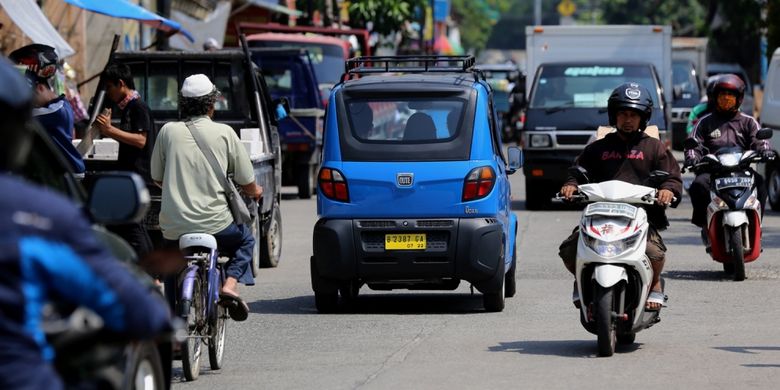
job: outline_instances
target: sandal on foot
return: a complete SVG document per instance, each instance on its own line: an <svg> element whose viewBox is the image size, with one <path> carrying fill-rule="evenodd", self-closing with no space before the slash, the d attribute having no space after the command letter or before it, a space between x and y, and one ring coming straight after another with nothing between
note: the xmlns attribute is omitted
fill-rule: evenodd
<svg viewBox="0 0 780 390"><path fill-rule="evenodd" d="M663 292L655 291L651 291L646 301L645 311L659 311L661 307L667 306L664 304L668 298ZM656 303L660 306L656 309L652 309L647 307L647 303Z"/></svg>
<svg viewBox="0 0 780 390"><path fill-rule="evenodd" d="M219 304L227 309L229 315L232 320L239 322L244 321L248 318L249 310L247 304L239 297L231 294L223 293L225 292L219 294Z"/></svg>

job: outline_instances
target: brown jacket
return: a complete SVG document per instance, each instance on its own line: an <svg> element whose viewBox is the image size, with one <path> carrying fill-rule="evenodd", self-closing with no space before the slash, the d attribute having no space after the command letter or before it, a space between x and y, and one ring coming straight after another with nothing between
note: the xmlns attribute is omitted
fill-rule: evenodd
<svg viewBox="0 0 780 390"><path fill-rule="evenodd" d="M594 183L612 180L619 180L638 185L648 185L647 181L652 171L661 170L669 173L670 177L658 186L659 189L666 189L672 191L677 199L673 207L677 205L681 199L682 189L682 180L679 165L669 149L658 140L641 132L635 139L624 141L617 132L608 134L602 139L589 144L577 158L575 164L587 169L589 181ZM658 229L663 229L669 225L663 208L659 206L646 207L648 214L648 218L651 224ZM565 184L578 185L576 178L570 176Z"/></svg>
<svg viewBox="0 0 780 390"><path fill-rule="evenodd" d="M714 112L701 118L692 132L690 137L699 142L699 148L685 150L685 158L700 158L707 153L715 153L722 148L733 147L739 147L743 150L752 150L759 151L771 148L768 140L759 140L755 138L756 134L760 127L753 117L740 112L734 115L730 114L726 115Z"/></svg>

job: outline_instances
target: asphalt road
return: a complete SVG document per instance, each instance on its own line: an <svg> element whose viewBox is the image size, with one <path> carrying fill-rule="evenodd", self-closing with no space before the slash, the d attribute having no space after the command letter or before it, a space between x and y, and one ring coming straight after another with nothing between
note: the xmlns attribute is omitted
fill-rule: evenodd
<svg viewBox="0 0 780 390"><path fill-rule="evenodd" d="M525 211L522 173L513 174L513 208L520 221L518 256L518 291L501 313L483 313L480 293L471 294L466 283L454 292L373 292L363 286L355 314L317 315L309 278L312 228L316 220L316 201L293 198L294 188L284 189L289 195L283 202L283 258L278 268L263 270L256 286L241 289L252 311L246 323L229 322L224 369L210 372L206 356L200 378L192 383L183 382L179 362L175 362L175 389L352 389L570 388L601 389L631 386L646 389L689 388L777 388L780 375L780 306L774 298L780 294L780 213L766 213L763 256L746 266L748 280L736 283L722 276L721 265L709 259L700 242L698 230L688 223L691 209L687 196L679 208L668 212L672 226L662 234L667 246L666 291L670 299L659 324L638 334L636 345L621 349L611 358L596 357L596 338L582 328L570 300L572 279L557 256L557 246L579 220L579 211Z"/></svg>

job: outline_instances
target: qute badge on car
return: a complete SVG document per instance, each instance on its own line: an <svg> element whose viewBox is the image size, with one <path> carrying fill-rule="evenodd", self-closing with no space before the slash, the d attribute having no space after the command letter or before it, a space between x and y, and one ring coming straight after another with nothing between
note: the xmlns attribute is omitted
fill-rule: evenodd
<svg viewBox="0 0 780 390"><path fill-rule="evenodd" d="M397 185L400 187L411 187L413 183L413 177L414 177L413 173L397 173L396 178Z"/></svg>

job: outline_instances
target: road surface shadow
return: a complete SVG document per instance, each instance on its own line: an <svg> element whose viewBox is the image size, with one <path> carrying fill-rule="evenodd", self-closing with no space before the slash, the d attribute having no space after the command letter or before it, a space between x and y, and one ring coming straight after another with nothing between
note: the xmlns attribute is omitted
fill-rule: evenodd
<svg viewBox="0 0 780 390"><path fill-rule="evenodd" d="M733 278L727 275L722 271L709 270L687 271L677 271L671 270L669 271L664 271L662 275L665 278L677 280L689 280L712 281L721 281L730 280Z"/></svg>
<svg viewBox="0 0 780 390"><path fill-rule="evenodd" d="M667 245L681 245L700 246L702 256L709 256L706 252L703 244L699 234L697 233L694 235L672 236L667 235L663 238L663 242Z"/></svg>
<svg viewBox="0 0 780 390"><path fill-rule="evenodd" d="M721 350L729 352L749 354L758 354L764 351L780 351L780 346L733 346L729 347L713 347L713 349Z"/></svg>
<svg viewBox="0 0 780 390"><path fill-rule="evenodd" d="M338 313L343 314L461 314L484 313L482 294L438 294L374 294L360 294L354 302L348 304L341 299ZM264 314L317 314L313 295L308 295L281 299L261 300L247 303L251 313Z"/></svg>
<svg viewBox="0 0 780 390"><path fill-rule="evenodd" d="M780 364L742 364L741 366L743 367L750 368L780 368Z"/></svg>
<svg viewBox="0 0 780 390"><path fill-rule="evenodd" d="M513 352L531 355L556 356L574 358L597 357L597 344L594 336L594 340L556 340L544 341L536 340L508 342L503 342L496 346L489 347L488 350L492 352ZM640 348L641 344L636 343L629 345L617 345L615 353L625 353L632 352Z"/></svg>

